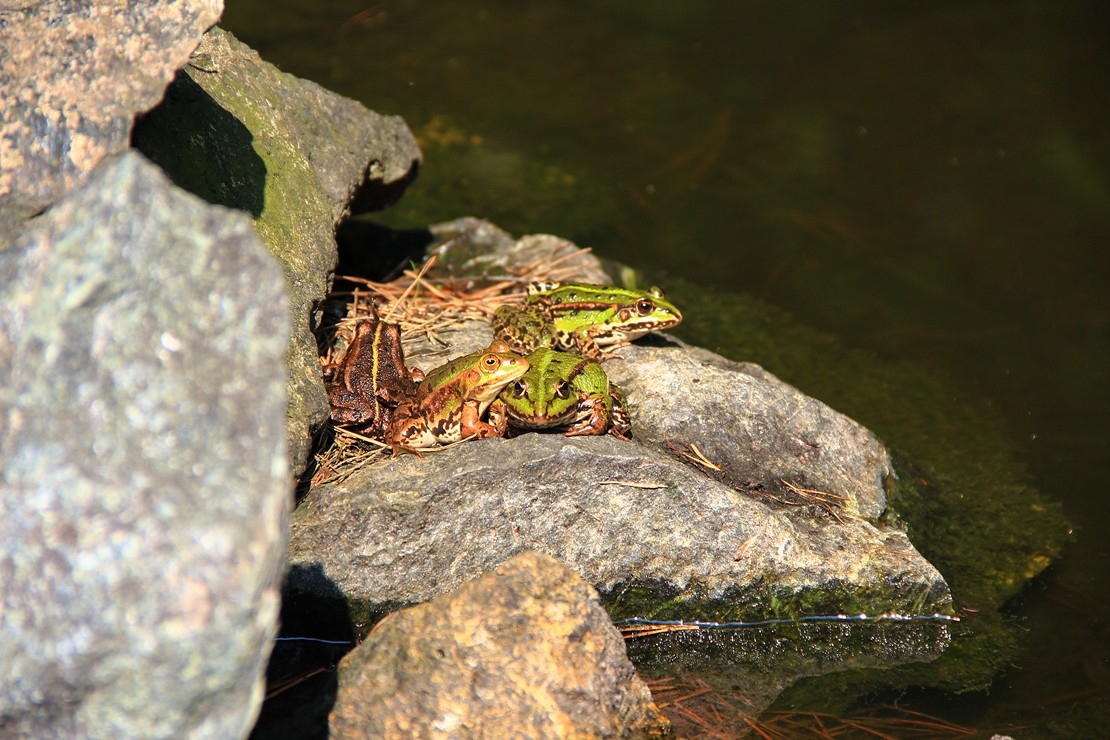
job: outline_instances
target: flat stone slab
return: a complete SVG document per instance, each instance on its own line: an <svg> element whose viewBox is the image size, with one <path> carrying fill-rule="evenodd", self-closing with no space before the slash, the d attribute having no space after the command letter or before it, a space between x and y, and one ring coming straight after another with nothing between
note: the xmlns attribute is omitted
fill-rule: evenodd
<svg viewBox="0 0 1110 740"><path fill-rule="evenodd" d="M338 483L315 487L295 513L291 530L289 588L330 597L337 586L350 601L373 611L429 600L529 549L555 557L610 597L612 609L628 616L659 616L692 619L721 619L766 607L771 599L808 594L813 604L866 603L880 612L916 608L940 609L951 598L940 574L915 550L902 531L849 515L837 519L775 506L733 488L660 451L610 437L576 438L534 433L515 438L473 441L420 457L409 455L375 464ZM657 598L632 597L632 586L647 588ZM813 592L828 590L828 598L815 600Z"/></svg>

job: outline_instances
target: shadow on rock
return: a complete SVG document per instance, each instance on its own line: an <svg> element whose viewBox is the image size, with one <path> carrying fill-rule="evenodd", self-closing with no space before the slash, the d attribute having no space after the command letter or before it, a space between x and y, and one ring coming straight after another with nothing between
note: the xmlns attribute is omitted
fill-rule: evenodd
<svg viewBox="0 0 1110 740"><path fill-rule="evenodd" d="M179 71L160 105L138 119L132 133L132 144L165 170L175 184L211 203L245 211L257 219L263 212L266 165L252 147L253 135L243 123L218 103L184 71ZM187 148L180 145L183 141L191 143Z"/></svg>

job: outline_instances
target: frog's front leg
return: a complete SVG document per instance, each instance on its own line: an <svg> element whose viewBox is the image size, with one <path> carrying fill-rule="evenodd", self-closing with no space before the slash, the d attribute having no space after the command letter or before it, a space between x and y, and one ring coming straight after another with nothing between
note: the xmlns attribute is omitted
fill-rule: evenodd
<svg viewBox="0 0 1110 740"><path fill-rule="evenodd" d="M509 418L505 403L499 399L495 399L490 405L487 412L487 417L489 425L498 431L497 436L505 437L509 424Z"/></svg>
<svg viewBox="0 0 1110 740"><path fill-rule="evenodd" d="M578 421L566 430L565 436L577 436L600 435L604 434L610 422L610 411L603 399L596 397L585 397L579 402L577 417Z"/></svg>
<svg viewBox="0 0 1110 740"><path fill-rule="evenodd" d="M599 331L599 327L587 327L572 334L572 342L568 343L564 343L567 350L573 352L583 355L592 360L600 362L606 357L603 350L598 344L595 338Z"/></svg>
<svg viewBox="0 0 1110 740"><path fill-rule="evenodd" d="M481 420L479 403L475 400L467 400L462 407L460 422L460 433L462 440L470 437L479 438L486 438L503 436L503 431L492 425Z"/></svg>

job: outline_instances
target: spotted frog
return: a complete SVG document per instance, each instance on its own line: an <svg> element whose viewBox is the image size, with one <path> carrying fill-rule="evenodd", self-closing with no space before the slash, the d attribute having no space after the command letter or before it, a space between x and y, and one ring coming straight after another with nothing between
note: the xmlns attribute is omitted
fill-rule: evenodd
<svg viewBox="0 0 1110 740"><path fill-rule="evenodd" d="M538 282L529 285L527 299L523 309L505 305L498 308L491 321L496 336L507 343L513 351L526 354L540 347L578 352L595 359L602 357L602 348L627 343L650 332L675 326L681 322L682 315L657 286L645 291L581 283Z"/></svg>
<svg viewBox="0 0 1110 740"><path fill-rule="evenodd" d="M497 425L486 423L481 418L503 387L523 375L530 366L524 358L512 352L504 342L494 341L488 348L453 360L429 372L414 396L401 403L395 411L384 440L395 449L421 450L451 443L470 437L484 438L504 435L507 421L499 418Z"/></svg>
<svg viewBox="0 0 1110 740"><path fill-rule="evenodd" d="M612 434L623 439L631 428L623 392L609 381L607 375L598 362L579 354L540 348L528 355L529 370L503 389L489 411L491 421L506 416L510 427L521 430L560 429L568 436Z"/></svg>
<svg viewBox="0 0 1110 740"><path fill-rule="evenodd" d="M378 436L384 433L389 424L392 411L401 401L415 393L418 383L423 377L422 371L406 369L398 325L381 321L373 311L369 318L362 319L355 325L354 334L341 361L323 367L322 373L331 409L331 417L335 422L360 426L367 435Z"/></svg>

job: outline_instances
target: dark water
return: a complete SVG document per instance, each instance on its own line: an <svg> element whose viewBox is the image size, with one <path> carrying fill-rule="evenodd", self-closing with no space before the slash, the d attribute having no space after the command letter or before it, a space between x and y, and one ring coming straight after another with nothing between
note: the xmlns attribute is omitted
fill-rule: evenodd
<svg viewBox="0 0 1110 740"><path fill-rule="evenodd" d="M419 136L427 159L418 183L382 221L395 226L418 226L463 215L485 216L514 233L555 232L621 261L762 299L850 346L945 377L955 396L986 399L1038 490L1062 502L1078 533L1062 558L1009 606L1028 631L1020 654L986 693L918 697L925 709L988 732L1024 724L1027 737L1090 729L1091 707L1110 693L1110 653L1106 577L1110 535L1104 502L1110 473L1110 299L1110 4L1103 2L736 2L380 2L231 2L222 25L278 66L387 113L400 113Z"/></svg>

